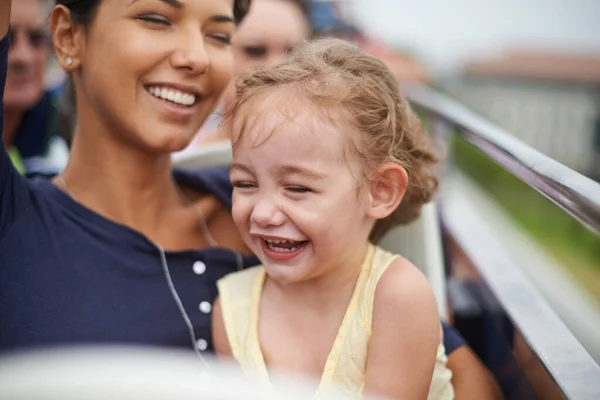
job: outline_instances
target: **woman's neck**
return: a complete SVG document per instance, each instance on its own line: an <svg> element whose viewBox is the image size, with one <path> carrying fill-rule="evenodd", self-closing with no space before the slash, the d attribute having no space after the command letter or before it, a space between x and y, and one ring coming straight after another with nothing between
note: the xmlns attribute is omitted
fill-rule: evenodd
<svg viewBox="0 0 600 400"><path fill-rule="evenodd" d="M183 198L172 176L170 154L158 154L140 150L105 132L84 131L79 126L75 134L69 162L62 175L70 193L83 205L111 220L138 230L151 239L160 238L160 229L168 215L168 211L179 209L183 206Z"/></svg>

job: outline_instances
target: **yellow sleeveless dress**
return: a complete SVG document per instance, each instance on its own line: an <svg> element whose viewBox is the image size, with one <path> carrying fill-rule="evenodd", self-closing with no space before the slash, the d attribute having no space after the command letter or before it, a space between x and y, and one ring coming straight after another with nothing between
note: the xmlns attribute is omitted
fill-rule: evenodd
<svg viewBox="0 0 600 400"><path fill-rule="evenodd" d="M375 290L380 278L396 256L378 247L370 245L347 310L327 360L315 398L325 398L328 391L334 389L351 398L360 398L364 384L368 345L371 334L372 313ZM263 266L258 266L226 276L217 282L224 324L233 355L242 368L245 374L269 386L269 376L258 338L259 303L266 274ZM442 341L438 347L436 362L428 400L445 400L455 398L451 381L452 373L446 366L447 359Z"/></svg>

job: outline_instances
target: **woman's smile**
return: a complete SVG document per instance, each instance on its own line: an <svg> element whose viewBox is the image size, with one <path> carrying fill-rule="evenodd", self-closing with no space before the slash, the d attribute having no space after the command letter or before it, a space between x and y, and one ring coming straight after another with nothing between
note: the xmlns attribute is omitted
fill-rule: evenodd
<svg viewBox="0 0 600 400"><path fill-rule="evenodd" d="M204 96L201 91L192 87L172 84L157 84L144 85L145 92L151 97L154 104L159 106L161 112L174 117L188 119L196 115L200 112L203 105Z"/></svg>

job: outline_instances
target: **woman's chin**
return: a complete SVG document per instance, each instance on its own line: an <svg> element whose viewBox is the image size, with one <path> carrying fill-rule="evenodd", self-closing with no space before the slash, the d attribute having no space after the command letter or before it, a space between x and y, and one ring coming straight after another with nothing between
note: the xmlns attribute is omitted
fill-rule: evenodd
<svg viewBox="0 0 600 400"><path fill-rule="evenodd" d="M187 134L181 134L159 135L154 136L149 138L145 138L144 142L145 146L153 152L158 153L171 153L180 151L186 148L191 142L193 138L193 134L191 137L188 132Z"/></svg>

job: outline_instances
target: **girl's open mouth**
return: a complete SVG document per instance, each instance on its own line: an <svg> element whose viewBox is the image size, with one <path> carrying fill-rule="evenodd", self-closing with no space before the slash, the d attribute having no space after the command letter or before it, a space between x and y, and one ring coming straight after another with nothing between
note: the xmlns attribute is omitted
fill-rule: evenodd
<svg viewBox="0 0 600 400"><path fill-rule="evenodd" d="M262 245L264 253L269 257L276 260L290 260L297 256L307 245L310 241L298 241L278 239L273 239L261 238Z"/></svg>

